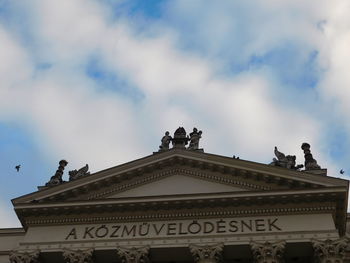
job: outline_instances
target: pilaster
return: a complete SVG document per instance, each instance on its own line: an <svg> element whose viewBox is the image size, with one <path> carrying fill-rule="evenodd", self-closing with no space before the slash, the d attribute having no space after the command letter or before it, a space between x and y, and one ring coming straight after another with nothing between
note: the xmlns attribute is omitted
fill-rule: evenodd
<svg viewBox="0 0 350 263"><path fill-rule="evenodd" d="M118 247L117 250L118 254L120 257L122 261L122 263L148 263L149 261L148 255L149 251L149 247L147 246L143 247L136 247L128 248Z"/></svg>
<svg viewBox="0 0 350 263"><path fill-rule="evenodd" d="M312 244L314 249L314 251L315 261L319 263L341 263L345 262L346 256L346 250L349 242L348 238L345 237L340 239L334 240L329 240L329 239L324 241L318 240L313 240Z"/></svg>
<svg viewBox="0 0 350 263"><path fill-rule="evenodd" d="M190 245L189 247L192 254L196 263L216 263L221 261L222 257L222 253L224 245L221 243L219 244L202 246L198 245Z"/></svg>
<svg viewBox="0 0 350 263"><path fill-rule="evenodd" d="M39 250L35 250L37 251L25 252L12 251L9 256L9 259L11 263L39 263L39 258L40 252Z"/></svg>
<svg viewBox="0 0 350 263"><path fill-rule="evenodd" d="M253 254L254 262L259 263L281 263L285 260L283 258L285 247L285 242L283 241L277 241L279 242L272 243L268 242L262 243L251 242L251 249Z"/></svg>
<svg viewBox="0 0 350 263"><path fill-rule="evenodd" d="M70 263L93 263L93 251L95 251L91 248L92 249L82 250L74 250L66 249L63 251L63 255L65 262Z"/></svg>

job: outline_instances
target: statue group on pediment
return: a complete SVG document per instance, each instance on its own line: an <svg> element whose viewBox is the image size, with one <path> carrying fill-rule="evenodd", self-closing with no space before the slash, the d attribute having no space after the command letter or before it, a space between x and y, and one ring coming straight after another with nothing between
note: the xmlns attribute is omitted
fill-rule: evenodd
<svg viewBox="0 0 350 263"><path fill-rule="evenodd" d="M269 164L271 165L285 168L295 170L299 170L305 166L305 170L318 170L322 168L317 164L317 162L313 157L310 150L310 145L307 143L303 143L301 147L304 152L305 160L305 165L300 164L296 165L296 156L294 155L286 155L278 150L278 149L275 145L274 152L274 153L277 158L273 158L273 161Z"/></svg>
<svg viewBox="0 0 350 263"><path fill-rule="evenodd" d="M175 148L184 149L196 151L202 151L204 150L199 148L199 142L201 138L202 132L196 128L193 128L193 131L188 135L183 127L179 127L175 132L173 137L171 137L169 131L166 131L164 136L163 136L161 140L161 144L159 147L159 152L166 151L170 149L170 143L172 143L174 149ZM186 148L187 143L188 144L190 145Z"/></svg>
<svg viewBox="0 0 350 263"><path fill-rule="evenodd" d="M66 160L62 160L59 162L59 166L56 172L55 173L45 185L46 187L50 187L58 185L67 182L63 180L63 178L64 170L68 163ZM76 169L71 171L69 171L69 181L72 181L84 176L90 175L88 163L85 166L77 170Z"/></svg>

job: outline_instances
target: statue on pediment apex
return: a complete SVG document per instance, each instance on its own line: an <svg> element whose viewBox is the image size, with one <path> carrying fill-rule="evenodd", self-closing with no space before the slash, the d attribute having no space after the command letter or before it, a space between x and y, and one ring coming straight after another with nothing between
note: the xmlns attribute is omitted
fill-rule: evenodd
<svg viewBox="0 0 350 263"><path fill-rule="evenodd" d="M173 137L172 142L174 148L178 148L185 149L186 144L187 145L190 138L187 136L186 131L183 127L179 127L175 132Z"/></svg>

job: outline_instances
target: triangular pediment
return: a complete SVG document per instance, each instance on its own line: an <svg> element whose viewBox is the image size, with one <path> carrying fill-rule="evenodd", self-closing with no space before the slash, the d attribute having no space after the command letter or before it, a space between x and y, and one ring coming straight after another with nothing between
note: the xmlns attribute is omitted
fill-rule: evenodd
<svg viewBox="0 0 350 263"><path fill-rule="evenodd" d="M177 195L202 194L206 194L227 192L231 192L248 191L245 189L231 185L213 182L184 175L176 174L161 179L154 182L143 185L124 191L108 196L108 198L121 198L144 197L158 196Z"/></svg>
<svg viewBox="0 0 350 263"><path fill-rule="evenodd" d="M347 186L347 181L340 179L291 170L253 162L198 152L174 149L166 152L156 154L86 176L70 182L48 188L13 200L13 204L28 203L57 202L83 200L96 200L116 198L127 198L155 196L210 194L223 192L268 191L295 189L311 189L327 187Z"/></svg>

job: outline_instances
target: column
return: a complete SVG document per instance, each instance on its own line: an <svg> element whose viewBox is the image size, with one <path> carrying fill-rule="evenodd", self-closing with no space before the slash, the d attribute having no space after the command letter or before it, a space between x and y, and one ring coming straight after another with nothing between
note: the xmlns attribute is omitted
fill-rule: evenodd
<svg viewBox="0 0 350 263"><path fill-rule="evenodd" d="M283 258L285 247L285 242L283 241L279 241L272 243L268 242L262 243L251 242L250 244L251 248L253 254L254 262L259 263L278 263L283 262Z"/></svg>
<svg viewBox="0 0 350 263"><path fill-rule="evenodd" d="M192 254L196 263L216 263L221 261L222 257L222 253L224 245L225 244L219 243L221 244L209 245L202 246L198 245L190 245L189 247L190 251Z"/></svg>
<svg viewBox="0 0 350 263"><path fill-rule="evenodd" d="M64 249L63 252L63 257L66 263L93 263L93 251L95 251L91 248L92 249L80 250L76 250Z"/></svg>
<svg viewBox="0 0 350 263"><path fill-rule="evenodd" d="M128 248L118 247L117 250L118 254L120 257L122 261L122 263L145 263L149 262L148 254L149 252L149 247L147 246L143 247L136 247Z"/></svg>
<svg viewBox="0 0 350 263"><path fill-rule="evenodd" d="M312 243L314 250L314 254L316 261L316 262L323 263L341 263L345 262L346 252L349 241L348 238L345 237L340 239L334 240L329 240L329 239L324 241L318 240L313 240Z"/></svg>
<svg viewBox="0 0 350 263"><path fill-rule="evenodd" d="M39 263L39 259L40 251L38 250L34 250L36 251L24 252L12 251L9 256L9 259L11 263Z"/></svg>

